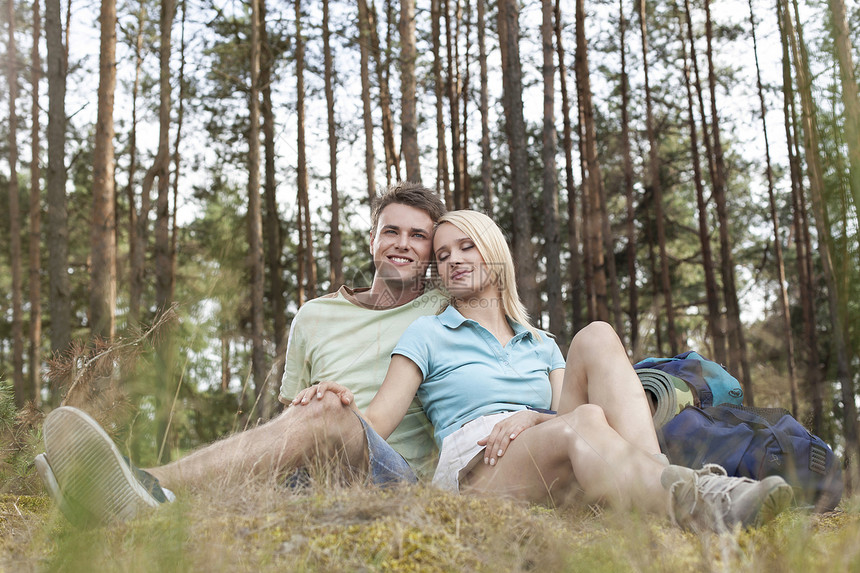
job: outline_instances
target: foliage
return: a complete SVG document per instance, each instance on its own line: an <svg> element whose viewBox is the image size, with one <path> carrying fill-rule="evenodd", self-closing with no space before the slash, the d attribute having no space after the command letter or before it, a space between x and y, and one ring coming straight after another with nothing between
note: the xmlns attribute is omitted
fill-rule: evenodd
<svg viewBox="0 0 860 573"><path fill-rule="evenodd" d="M293 493L270 483L249 482L229 489L216 484L206 490L181 494L178 501L130 523L87 531L73 529L43 497L5 495L0 501L0 570L200 571L320 571L343 570L378 571L610 571L676 571L707 570L756 571L855 570L860 564L860 550L855 543L860 530L860 509L856 499L844 502L837 512L820 516L794 510L759 530L697 536L680 531L661 518L584 507L553 510L502 499L461 497L418 485L381 491L374 488L312 484L308 490Z"/></svg>
<svg viewBox="0 0 860 573"><path fill-rule="evenodd" d="M32 494L40 491L40 486L33 473L32 459L40 451L41 425L42 415L29 403L20 411L16 410L11 383L0 379L0 453L0 493L15 492L21 494Z"/></svg>

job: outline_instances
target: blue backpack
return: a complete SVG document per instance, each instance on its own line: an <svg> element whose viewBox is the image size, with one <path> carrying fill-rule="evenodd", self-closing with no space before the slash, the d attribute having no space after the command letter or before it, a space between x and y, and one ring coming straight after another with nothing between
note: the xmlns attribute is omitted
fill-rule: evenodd
<svg viewBox="0 0 860 573"><path fill-rule="evenodd" d="M707 463L716 463L724 467L730 476L747 477L760 480L770 475L780 475L794 488L795 503L821 511L830 511L840 502L843 488L841 467L832 449L820 438L810 433L786 410L779 408L754 408L728 404L704 408L688 406L657 431L661 449L674 464L697 468Z"/></svg>
<svg viewBox="0 0 860 573"><path fill-rule="evenodd" d="M831 448L822 440L808 431L786 410L779 408L749 408L742 405L743 392L738 381L719 365L694 352L688 352L672 358L649 358L634 365L646 390L656 394L652 388L668 384L659 377L680 379L692 389L693 399L684 403L679 400L671 401L682 408L663 415L658 424L659 404L655 413L655 423L662 450L672 463L696 469L707 463L715 463L724 467L730 476L760 479L772 475L782 476L795 489L795 503L822 511L830 511L840 502L843 487L841 467Z"/></svg>

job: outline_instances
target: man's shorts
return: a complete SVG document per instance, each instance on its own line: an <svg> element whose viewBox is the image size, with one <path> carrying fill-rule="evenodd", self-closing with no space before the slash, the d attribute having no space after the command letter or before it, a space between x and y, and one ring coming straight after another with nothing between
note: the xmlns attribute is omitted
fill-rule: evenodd
<svg viewBox="0 0 860 573"><path fill-rule="evenodd" d="M411 484L418 481L414 472L404 458L373 430L367 422L356 412L358 418L363 426L368 448L370 479L371 483L382 487L405 483Z"/></svg>

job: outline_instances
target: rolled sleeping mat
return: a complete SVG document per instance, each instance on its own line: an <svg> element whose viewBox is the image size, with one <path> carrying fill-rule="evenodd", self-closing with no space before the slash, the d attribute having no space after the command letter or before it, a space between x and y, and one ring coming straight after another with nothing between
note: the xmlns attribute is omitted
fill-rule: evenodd
<svg viewBox="0 0 860 573"><path fill-rule="evenodd" d="M643 368L636 370L645 391L654 408L653 420L656 428L660 428L677 414L686 406L695 404L695 395L692 389L684 380L656 369Z"/></svg>

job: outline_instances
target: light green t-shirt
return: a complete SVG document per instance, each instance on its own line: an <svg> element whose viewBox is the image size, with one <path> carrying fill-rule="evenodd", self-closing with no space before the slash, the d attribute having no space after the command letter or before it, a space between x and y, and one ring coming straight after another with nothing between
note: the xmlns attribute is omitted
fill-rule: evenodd
<svg viewBox="0 0 860 573"><path fill-rule="evenodd" d="M355 291L343 286L339 291L310 301L301 307L292 323L287 347L285 371L279 395L289 402L300 390L320 381L335 381L349 388L354 393L356 406L362 411L366 408L379 389L388 369L391 353L406 328L418 317L436 314L446 303L445 297L437 290L431 290L407 304L393 308L377 308L360 303L354 296ZM433 438L433 429L416 397L404 419L386 441L405 458L419 475L432 475L438 455Z"/></svg>

